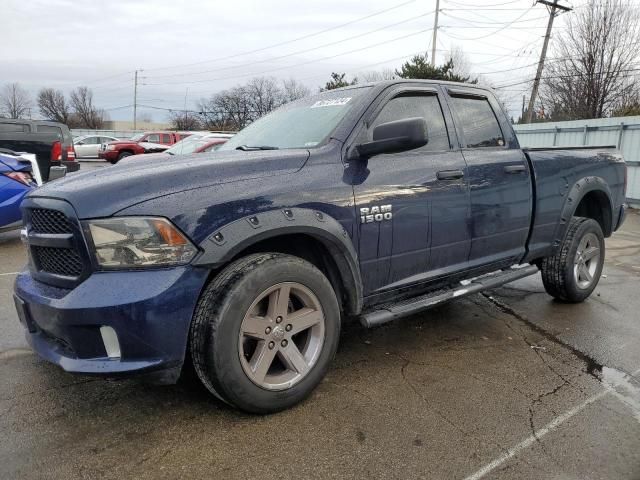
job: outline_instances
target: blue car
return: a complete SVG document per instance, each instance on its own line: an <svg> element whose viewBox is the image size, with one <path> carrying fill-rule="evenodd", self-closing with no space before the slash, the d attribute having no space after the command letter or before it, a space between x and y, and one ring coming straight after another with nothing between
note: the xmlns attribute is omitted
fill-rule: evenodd
<svg viewBox="0 0 640 480"><path fill-rule="evenodd" d="M20 204L27 193L36 188L37 185L32 176L32 167L30 162L19 157L0 153L0 232L19 228L22 224L22 215L20 209Z"/></svg>

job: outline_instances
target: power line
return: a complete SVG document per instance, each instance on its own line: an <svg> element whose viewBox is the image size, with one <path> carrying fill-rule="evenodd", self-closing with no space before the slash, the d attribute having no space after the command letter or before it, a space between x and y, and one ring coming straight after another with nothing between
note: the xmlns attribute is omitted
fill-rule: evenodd
<svg viewBox="0 0 640 480"><path fill-rule="evenodd" d="M146 71L152 71L176 68L180 68L209 63L225 60L260 52L310 38L357 23L362 21L388 12L402 7L415 2L415 0L410 0L396 5L350 21L342 24L299 37L267 46L226 56L198 62L161 67L147 68Z"/></svg>
<svg viewBox="0 0 640 480"><path fill-rule="evenodd" d="M291 53L243 64L220 68L211 70L207 70L196 72L190 72L174 74L159 75L148 77L154 79L190 75L188 76L206 73L211 73L244 67L245 66L271 62L282 59L317 50L369 35L380 31L416 20L432 14L434 11L416 16L391 24L385 25L375 29L349 37L327 43L306 49L296 51Z"/></svg>
<svg viewBox="0 0 640 480"><path fill-rule="evenodd" d="M634 68L630 69L627 69L615 71L607 71L605 70L591 73L591 75L596 75L619 74L625 73L640 72L640 68ZM585 76L585 73L578 73L576 74L553 75L551 76L541 76L540 79L543 80L549 80L565 78L572 78ZM535 80L535 78L531 78L526 80L507 84L494 86L493 88L498 89L506 88L521 85L527 84L530 82ZM620 75L621 78L627 78L632 77L635 75Z"/></svg>
<svg viewBox="0 0 640 480"><path fill-rule="evenodd" d="M174 82L152 83L146 83L143 85L177 85L199 83L206 83L215 81L247 77L248 76L258 76L277 71L286 70L296 67L315 63L358 52L390 43L408 38L428 32L432 30L430 27L416 32L386 40L378 43L340 53L315 60L311 60L287 66L279 67L264 71L230 76L198 80Z"/></svg>

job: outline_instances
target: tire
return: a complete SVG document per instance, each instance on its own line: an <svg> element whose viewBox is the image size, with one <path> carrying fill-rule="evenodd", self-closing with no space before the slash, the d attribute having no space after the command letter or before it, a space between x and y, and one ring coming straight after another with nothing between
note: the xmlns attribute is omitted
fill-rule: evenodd
<svg viewBox="0 0 640 480"><path fill-rule="evenodd" d="M340 330L340 311L335 293L330 283L320 270L305 260L293 256L276 253L262 253L247 256L232 263L216 276L204 290L195 310L189 337L193 365L200 380L211 393L226 402L246 412L264 414L284 410L304 400L322 380L337 349Z"/></svg>
<svg viewBox="0 0 640 480"><path fill-rule="evenodd" d="M601 276L605 254L604 236L601 227L595 220L581 217L573 217L570 222L563 242L555 255L543 259L541 266L543 284L547 293L559 300L572 303L578 303L584 301L595 289Z"/></svg>
<svg viewBox="0 0 640 480"><path fill-rule="evenodd" d="M127 151L122 151L118 156L117 162L118 161L119 161L126 157L134 155L132 153Z"/></svg>

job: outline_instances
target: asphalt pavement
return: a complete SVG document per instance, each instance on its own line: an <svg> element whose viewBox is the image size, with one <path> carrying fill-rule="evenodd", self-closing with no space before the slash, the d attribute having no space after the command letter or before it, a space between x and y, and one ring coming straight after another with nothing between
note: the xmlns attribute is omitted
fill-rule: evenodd
<svg viewBox="0 0 640 480"><path fill-rule="evenodd" d="M12 282L26 260L18 233L0 234L0 478L85 479L311 478L584 479L640 479L640 215L632 212L622 230L607 240L607 258L603 277L592 298L580 305L561 304L545 294L538 275L486 293L455 302L370 331L354 324L344 328L339 353L326 379L306 402L288 411L269 416L245 415L220 404L189 383L160 388L131 381L111 381L71 375L39 359L27 346L11 300ZM85 168L101 168L104 164L93 162Z"/></svg>

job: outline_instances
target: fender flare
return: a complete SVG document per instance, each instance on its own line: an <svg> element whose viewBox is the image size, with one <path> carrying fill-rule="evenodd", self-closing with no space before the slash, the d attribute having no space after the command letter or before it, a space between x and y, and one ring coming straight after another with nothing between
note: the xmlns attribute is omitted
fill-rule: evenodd
<svg viewBox="0 0 640 480"><path fill-rule="evenodd" d="M554 236L553 246L558 247L562 242L566 234L569 223L582 199L590 192L595 191L599 191L605 194L609 202L610 208L613 209L613 202L612 203L611 191L607 183L603 178L596 176L584 177L574 183L573 187L566 193L566 199L562 208L559 222L556 229L556 233ZM613 210L611 210L611 218L613 222L614 213Z"/></svg>
<svg viewBox="0 0 640 480"><path fill-rule="evenodd" d="M357 253L347 232L337 220L323 212L302 208L287 208L272 210L243 217L233 221L217 229L198 245L202 252L191 264L195 266L217 268L229 262L241 252L257 242L282 235L293 234L306 234L321 242L328 250L338 270L344 289L346 300L345 308L348 314L355 315L361 312L363 303L363 292Z"/></svg>

